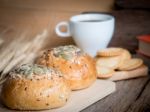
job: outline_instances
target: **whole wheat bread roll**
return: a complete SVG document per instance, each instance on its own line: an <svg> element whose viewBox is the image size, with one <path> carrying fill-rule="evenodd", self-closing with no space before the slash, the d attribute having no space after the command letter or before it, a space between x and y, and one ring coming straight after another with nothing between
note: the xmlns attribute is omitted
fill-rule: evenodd
<svg viewBox="0 0 150 112"><path fill-rule="evenodd" d="M1 93L1 99L3 103L3 104L12 109L25 110L39 110L55 108L65 105L70 95L70 89L69 87L62 76L63 75L59 72L51 68L43 67L45 66L33 65L23 65L21 66L10 73L8 78L3 85Z"/></svg>
<svg viewBox="0 0 150 112"><path fill-rule="evenodd" d="M80 49L73 45L68 45L66 46L60 46L52 49L45 52L42 57L38 60L38 64L45 65L49 67L53 67L59 70L63 73L65 78L69 84L72 91L73 90L77 90L89 87L96 79L96 73L95 60L87 54L85 53Z"/></svg>

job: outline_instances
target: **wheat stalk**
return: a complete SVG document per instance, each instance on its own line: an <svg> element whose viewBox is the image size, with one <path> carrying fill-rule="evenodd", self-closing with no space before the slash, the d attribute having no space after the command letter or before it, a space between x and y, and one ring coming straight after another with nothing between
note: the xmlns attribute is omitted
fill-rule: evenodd
<svg viewBox="0 0 150 112"><path fill-rule="evenodd" d="M45 28L42 33L37 35L33 40L29 42L30 41L25 42L25 38L26 39L24 34L20 37L17 39L11 42L8 46L3 48L1 51L6 51L1 54L0 55L0 59L4 59L4 60L0 66L0 70L2 71L3 69L3 71L0 77L0 84L1 84L5 81L9 71L13 69L16 66L22 64L29 63L33 63L35 58L37 57L38 51L42 48L43 44L48 36L48 32Z"/></svg>

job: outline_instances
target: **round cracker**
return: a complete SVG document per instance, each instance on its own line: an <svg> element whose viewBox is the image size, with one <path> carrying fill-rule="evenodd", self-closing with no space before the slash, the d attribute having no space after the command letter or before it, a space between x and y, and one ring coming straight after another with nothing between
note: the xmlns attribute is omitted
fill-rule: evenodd
<svg viewBox="0 0 150 112"><path fill-rule="evenodd" d="M120 64L121 58L120 56L113 56L109 57L101 57L97 59L96 63L98 66L102 66L114 69L117 69L118 68Z"/></svg>
<svg viewBox="0 0 150 112"><path fill-rule="evenodd" d="M143 64L143 60L138 58L134 58L132 59L131 59L124 61L124 63L117 69L121 70L125 70L126 71L135 69L139 67Z"/></svg>
<svg viewBox="0 0 150 112"><path fill-rule="evenodd" d="M113 69L106 67L102 66L98 66L97 64L96 68L97 72L97 77L100 78L108 78L112 76L115 71Z"/></svg>
<svg viewBox="0 0 150 112"><path fill-rule="evenodd" d="M98 56L105 56L103 57L108 56L116 56L120 55L123 51L123 49L121 48L109 47L111 48L107 48L99 51L97 53Z"/></svg>
<svg viewBox="0 0 150 112"><path fill-rule="evenodd" d="M121 55L120 54L121 60L119 66L119 67L127 60L131 59L132 56L131 55L129 51L125 49L123 49L123 51Z"/></svg>

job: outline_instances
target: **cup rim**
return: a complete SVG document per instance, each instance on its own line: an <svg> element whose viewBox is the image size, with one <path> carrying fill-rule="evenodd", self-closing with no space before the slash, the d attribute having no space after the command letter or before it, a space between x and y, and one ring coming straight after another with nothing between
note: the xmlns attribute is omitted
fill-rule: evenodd
<svg viewBox="0 0 150 112"><path fill-rule="evenodd" d="M73 22L87 23L92 23L94 22L89 22L91 21L87 22L89 21L83 22L79 20L75 20L75 19L80 17L81 16L89 16L90 18L91 15L94 16L92 15L96 16L100 16L98 17L103 16L104 18L104 16L108 18L102 21L99 21L100 22L105 22L110 21L115 19L116 18L112 15L107 13L83 13L81 14L75 15L70 18L70 21ZM98 23L98 21L96 22L94 23Z"/></svg>

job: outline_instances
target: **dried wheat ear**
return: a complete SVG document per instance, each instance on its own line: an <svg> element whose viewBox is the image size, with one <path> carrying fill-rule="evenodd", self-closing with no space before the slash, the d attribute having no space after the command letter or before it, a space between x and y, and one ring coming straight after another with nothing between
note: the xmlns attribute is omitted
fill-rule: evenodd
<svg viewBox="0 0 150 112"><path fill-rule="evenodd" d="M48 37L48 31L46 28L42 33L37 35L31 40L27 40L26 36L27 35L23 33L23 34L10 42L10 44L3 42L2 43L4 43L5 44L1 46L0 51L0 60L2 60L0 66L0 73L1 71L0 78L0 84L1 84L5 81L7 77L9 72L16 66L18 66L27 63L33 63L37 55L36 55L38 51L42 48L44 43ZM1 45L1 42L0 43Z"/></svg>

